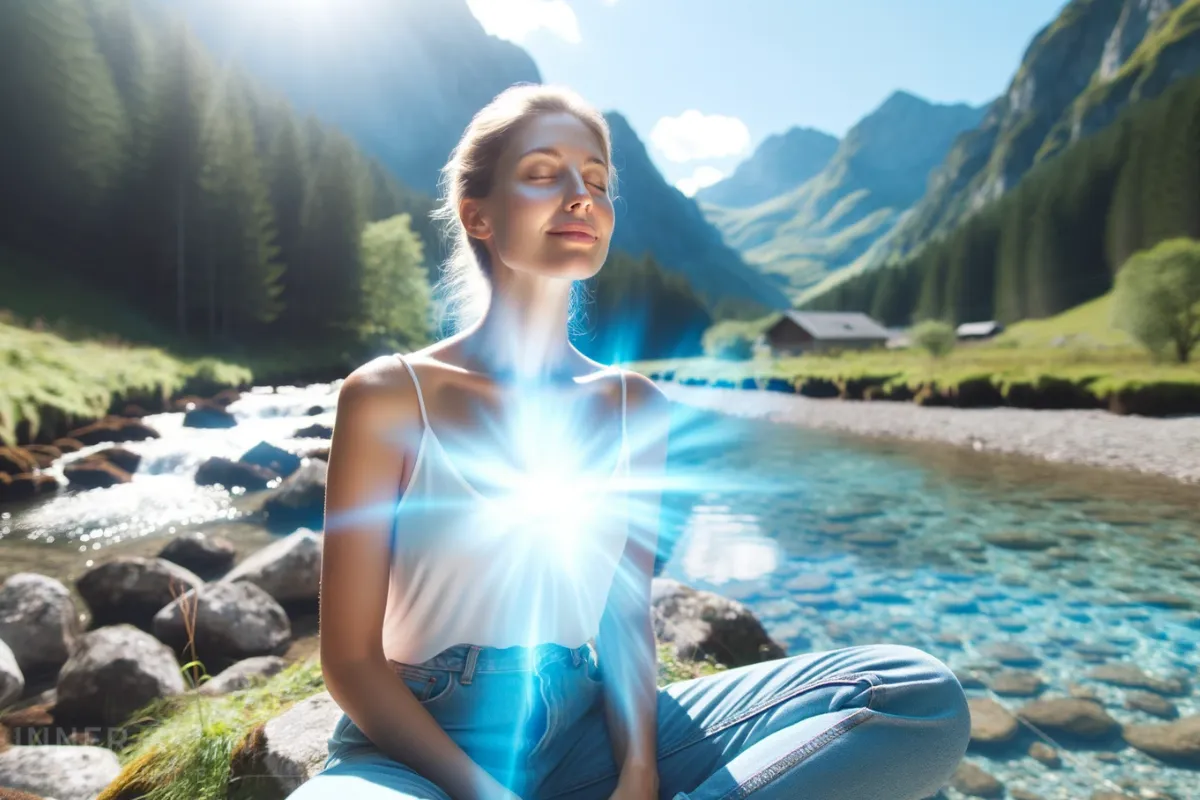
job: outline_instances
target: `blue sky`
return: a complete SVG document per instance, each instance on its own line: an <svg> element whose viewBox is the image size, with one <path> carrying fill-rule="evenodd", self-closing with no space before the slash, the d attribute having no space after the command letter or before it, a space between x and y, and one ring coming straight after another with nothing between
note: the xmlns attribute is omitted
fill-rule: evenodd
<svg viewBox="0 0 1200 800"><path fill-rule="evenodd" d="M896 90L904 89L934 102L983 105L1004 91L1033 35L1057 15L1065 0L641 0L467 0L473 11L489 32L521 44L534 57L545 81L570 85L601 109L622 111L645 142L658 167L670 181L710 180L727 173L767 136L801 124L839 136Z"/></svg>

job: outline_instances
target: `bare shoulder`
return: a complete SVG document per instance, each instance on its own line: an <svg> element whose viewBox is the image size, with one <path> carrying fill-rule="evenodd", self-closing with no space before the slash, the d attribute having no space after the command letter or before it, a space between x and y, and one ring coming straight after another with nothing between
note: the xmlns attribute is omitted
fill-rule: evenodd
<svg viewBox="0 0 1200 800"><path fill-rule="evenodd" d="M647 416L658 416L669 413L669 401L665 394L655 382L643 374L629 370L625 370L628 396L628 407L631 412L636 410Z"/></svg>
<svg viewBox="0 0 1200 800"><path fill-rule="evenodd" d="M354 427L365 426L378 431L381 425L395 431L397 425L404 427L415 424L419 418L417 390L411 377L399 358L393 354L377 357L356 367L343 381L338 394L338 422L350 422Z"/></svg>
<svg viewBox="0 0 1200 800"><path fill-rule="evenodd" d="M627 421L632 430L631 439L655 459L660 460L665 458L666 443L669 435L671 416L670 400L654 381L643 375L629 370L625 370L627 387Z"/></svg>

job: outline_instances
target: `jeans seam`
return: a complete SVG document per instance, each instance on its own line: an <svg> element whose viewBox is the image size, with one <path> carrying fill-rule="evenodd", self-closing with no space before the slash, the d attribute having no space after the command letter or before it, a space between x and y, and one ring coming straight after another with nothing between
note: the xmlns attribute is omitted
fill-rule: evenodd
<svg viewBox="0 0 1200 800"><path fill-rule="evenodd" d="M872 672L852 672L838 674L807 683L786 692L768 698L744 710L739 714L704 728L698 737L687 739L671 748L657 753L656 760L660 760L679 752L727 728L745 721L775 705L788 700L802 693L828 685L842 683L857 683L864 680L870 685L866 710L874 710L877 691L882 693L883 683L879 676ZM583 780L549 797L553 797L571 792L600 781L610 776L611 771L598 774Z"/></svg>
<svg viewBox="0 0 1200 800"><path fill-rule="evenodd" d="M805 742L800 746L724 794L717 800L741 800L784 775L815 752L863 722L876 712L868 705L828 728L816 737Z"/></svg>

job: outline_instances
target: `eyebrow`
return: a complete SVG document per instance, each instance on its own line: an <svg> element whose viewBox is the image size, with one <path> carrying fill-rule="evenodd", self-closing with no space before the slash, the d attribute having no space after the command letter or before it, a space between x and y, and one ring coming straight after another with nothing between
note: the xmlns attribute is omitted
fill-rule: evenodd
<svg viewBox="0 0 1200 800"><path fill-rule="evenodd" d="M549 155L558 158L564 158L563 153L556 148L547 146L534 148L522 154L519 160L523 160L530 155L539 154ZM607 163L602 159L595 156L588 157L587 163L602 166L607 168Z"/></svg>

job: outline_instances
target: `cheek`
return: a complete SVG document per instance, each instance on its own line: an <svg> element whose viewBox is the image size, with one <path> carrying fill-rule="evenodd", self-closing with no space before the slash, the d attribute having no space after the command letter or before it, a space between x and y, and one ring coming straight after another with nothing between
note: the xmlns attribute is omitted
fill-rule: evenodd
<svg viewBox="0 0 1200 800"><path fill-rule="evenodd" d="M543 188L526 186L515 187L509 194L503 206L504 212L502 222L503 234L507 240L519 237L526 232L539 230L556 211L558 206L557 195Z"/></svg>

